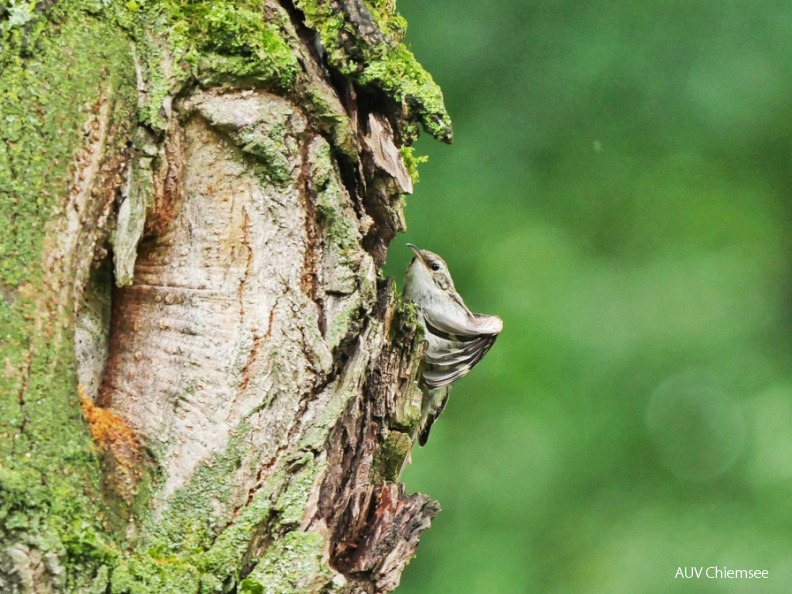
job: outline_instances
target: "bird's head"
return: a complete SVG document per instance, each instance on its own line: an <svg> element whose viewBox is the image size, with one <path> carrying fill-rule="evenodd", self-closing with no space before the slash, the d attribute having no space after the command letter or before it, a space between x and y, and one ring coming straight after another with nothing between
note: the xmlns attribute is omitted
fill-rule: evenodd
<svg viewBox="0 0 792 594"><path fill-rule="evenodd" d="M455 291L454 284L447 266L444 260L436 254L427 250L421 250L411 244L407 244L415 255L408 267L407 274L408 282L421 292L439 292Z"/></svg>

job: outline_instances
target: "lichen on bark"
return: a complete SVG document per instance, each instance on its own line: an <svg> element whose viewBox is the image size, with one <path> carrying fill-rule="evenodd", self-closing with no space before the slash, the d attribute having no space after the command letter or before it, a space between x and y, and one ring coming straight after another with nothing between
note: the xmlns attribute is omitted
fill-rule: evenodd
<svg viewBox="0 0 792 594"><path fill-rule="evenodd" d="M406 494L396 481L421 404L416 379L422 344L415 322L398 303L392 284L377 277L388 243L404 226L401 193L411 186L403 159L420 123L437 138L451 140L450 126L439 89L401 42L404 24L389 2L338 1L102 2L64 0L20 3L0 14L0 114L0 214L11 232L0 235L0 356L4 381L0 404L0 590L12 592L375 592L392 590L437 507L424 496Z"/></svg>

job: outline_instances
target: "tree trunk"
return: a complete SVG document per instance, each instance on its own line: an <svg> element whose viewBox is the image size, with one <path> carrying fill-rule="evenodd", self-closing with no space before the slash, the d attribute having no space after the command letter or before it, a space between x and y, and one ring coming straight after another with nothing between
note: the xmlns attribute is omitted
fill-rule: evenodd
<svg viewBox="0 0 792 594"><path fill-rule="evenodd" d="M0 6L0 226L0 365L0 592L126 592L384 592L392 590L439 506L423 495L405 493L397 477L421 410L416 378L423 344L411 306L400 304L391 280L378 276L389 243L404 226L401 195L411 192L414 163L409 150L419 123L438 139L450 141L450 127L439 90L401 42L404 24L389 0L217 0L209 2L78 0L40 0Z"/></svg>

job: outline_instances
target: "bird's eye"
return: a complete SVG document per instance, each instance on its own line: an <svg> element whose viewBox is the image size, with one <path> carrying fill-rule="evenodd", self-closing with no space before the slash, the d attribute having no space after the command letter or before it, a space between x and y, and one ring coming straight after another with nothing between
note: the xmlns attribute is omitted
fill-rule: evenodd
<svg viewBox="0 0 792 594"><path fill-rule="evenodd" d="M430 266L433 271L436 271L440 269L440 265L437 263L432 263L431 266Z"/></svg>

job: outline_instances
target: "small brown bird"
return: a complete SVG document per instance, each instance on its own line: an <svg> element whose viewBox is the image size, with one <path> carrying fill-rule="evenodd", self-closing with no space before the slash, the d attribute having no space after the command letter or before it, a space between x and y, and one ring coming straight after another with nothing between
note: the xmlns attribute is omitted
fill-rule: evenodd
<svg viewBox="0 0 792 594"><path fill-rule="evenodd" d="M496 316L472 313L456 291L446 263L435 253L407 244L415 254L406 271L403 294L404 298L416 304L420 322L424 328L427 345L422 376L424 395L418 433L419 443L422 447L427 441L432 425L446 405L452 384L471 370L482 358L492 346L503 327L502 320Z"/></svg>

